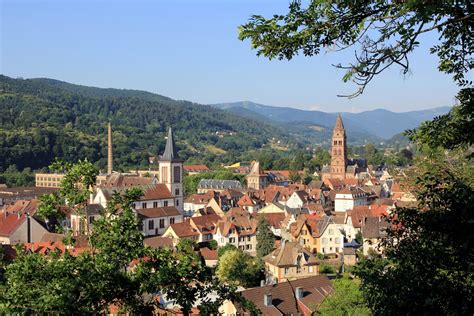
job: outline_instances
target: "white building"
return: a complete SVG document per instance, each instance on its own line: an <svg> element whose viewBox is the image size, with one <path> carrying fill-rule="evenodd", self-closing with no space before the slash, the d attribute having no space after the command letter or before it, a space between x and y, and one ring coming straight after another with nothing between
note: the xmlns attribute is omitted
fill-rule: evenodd
<svg viewBox="0 0 474 316"><path fill-rule="evenodd" d="M367 197L367 193L362 190L358 188L354 188L350 189L344 189L335 194L335 212L344 212L354 208L354 206L364 205L368 205Z"/></svg>

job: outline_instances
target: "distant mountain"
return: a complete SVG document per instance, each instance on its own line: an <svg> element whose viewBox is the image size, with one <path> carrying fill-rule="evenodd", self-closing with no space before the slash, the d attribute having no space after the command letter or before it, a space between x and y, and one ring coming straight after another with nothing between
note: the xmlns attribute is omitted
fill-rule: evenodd
<svg viewBox="0 0 474 316"><path fill-rule="evenodd" d="M451 108L446 106L433 109L398 113L382 109L380 109L358 113L352 113L346 112L342 113L345 127L348 131L349 135L357 135L357 139L361 138L375 138L388 139L397 134L409 129L417 127L421 122L432 119L433 117L447 113ZM234 113L239 113L240 110L245 111L247 117L251 111L272 121L288 123L297 122L306 122L309 124L315 124L327 127L332 127L336 119L337 113L330 113L319 111L313 111L296 109L289 107L278 107L259 104L247 101L242 102L226 103L214 104L213 106L221 109L230 110Z"/></svg>
<svg viewBox="0 0 474 316"><path fill-rule="evenodd" d="M174 128L180 155L183 159L210 163L233 163L245 152L270 147L274 141L286 148L299 145L298 140L284 129L257 119L246 118L210 106L184 101L178 101L145 91L114 89L106 89L77 85L51 79L15 79L0 75L0 173L10 166L15 165L20 169L27 167L36 169L48 166L56 157L70 161L86 158L104 169L106 165L106 156L107 122L112 122L114 141L114 168L125 170L130 167L147 166L149 157L161 154L165 143L164 136L169 125Z"/></svg>

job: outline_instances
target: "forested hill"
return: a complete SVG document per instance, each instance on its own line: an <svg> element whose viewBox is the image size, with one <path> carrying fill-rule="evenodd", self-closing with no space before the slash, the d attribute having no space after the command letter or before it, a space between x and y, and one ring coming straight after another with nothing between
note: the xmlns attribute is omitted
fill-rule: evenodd
<svg viewBox="0 0 474 316"><path fill-rule="evenodd" d="M105 89L81 86L50 79L14 79L0 75L0 169L4 170L9 166L14 164L20 169L27 167L36 169L48 166L55 157L63 158L70 161L85 158L97 163L99 167L106 168L106 132L107 121L113 124L114 152L114 167L121 169L133 166L148 166L148 157L157 155L163 151L165 142L165 130L171 125L174 129L180 154L184 159L199 160L209 162L216 160L224 162L233 162L242 152L267 146L269 142L279 140L281 144L295 143L294 139L288 136L280 129L265 123L240 116L208 106L184 101L176 101L166 97L142 91L113 89Z"/></svg>

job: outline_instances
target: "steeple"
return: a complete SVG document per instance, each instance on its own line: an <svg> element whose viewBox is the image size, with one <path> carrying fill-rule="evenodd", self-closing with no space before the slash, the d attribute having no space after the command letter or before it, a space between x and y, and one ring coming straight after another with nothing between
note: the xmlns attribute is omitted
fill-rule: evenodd
<svg viewBox="0 0 474 316"><path fill-rule="evenodd" d="M337 118L332 137L331 166L330 177L333 178L346 179L347 159L347 152L346 135L343 123L341 114L339 114Z"/></svg>
<svg viewBox="0 0 474 316"><path fill-rule="evenodd" d="M109 121L108 126L108 167L107 172L109 175L112 174L113 170L113 162L112 143L112 133L111 124Z"/></svg>
<svg viewBox="0 0 474 316"><path fill-rule="evenodd" d="M179 157L177 151L172 130L170 126L168 133L168 135L165 150L160 160L161 161L182 161Z"/></svg>
<svg viewBox="0 0 474 316"><path fill-rule="evenodd" d="M344 130L344 127L341 114L339 113L337 118L334 130Z"/></svg>

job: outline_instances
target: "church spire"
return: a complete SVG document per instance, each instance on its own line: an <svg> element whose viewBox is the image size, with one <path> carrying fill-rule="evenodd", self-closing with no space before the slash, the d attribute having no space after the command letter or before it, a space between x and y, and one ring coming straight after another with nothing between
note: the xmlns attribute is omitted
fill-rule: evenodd
<svg viewBox="0 0 474 316"><path fill-rule="evenodd" d="M341 114L339 113L337 117L336 123L335 126L335 128L333 129L338 130L344 130L344 127Z"/></svg>
<svg viewBox="0 0 474 316"><path fill-rule="evenodd" d="M174 138L172 130L170 126L168 133L168 135L165 150L161 158L161 161L179 161L181 160L178 155Z"/></svg>

